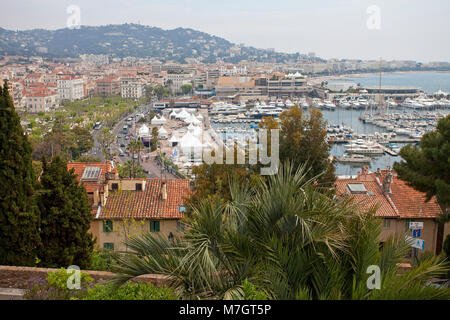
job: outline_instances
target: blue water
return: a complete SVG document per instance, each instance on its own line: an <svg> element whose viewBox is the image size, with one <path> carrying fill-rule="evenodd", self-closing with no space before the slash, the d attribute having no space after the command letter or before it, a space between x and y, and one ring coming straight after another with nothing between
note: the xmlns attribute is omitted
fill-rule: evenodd
<svg viewBox="0 0 450 320"><path fill-rule="evenodd" d="M416 72L412 73L382 73L382 86L403 86L418 87L425 92L430 94L440 90L450 93L450 72ZM346 110L338 108L334 111L322 110L323 115L329 124L344 124L353 128L355 133L364 134L373 133L377 132L381 133L387 130L370 124L365 124L357 118L362 115L364 111L354 110ZM378 168L385 169L393 166L394 162L401 161L401 157L397 156L396 157L386 154L373 158L369 166L370 171L374 171ZM379 73L362 77L355 77L349 76L345 78L327 81L329 82L347 82L351 81L362 85L371 86L379 86ZM336 162L336 174L341 175L355 175L360 169L361 165L341 164ZM334 156L339 157L343 155L345 151L344 144L334 144L331 149L330 154ZM241 127L250 128L250 124L213 124L213 128L228 127ZM394 110L391 112L404 112L404 110ZM441 112L448 113L448 110L441 110ZM400 143L399 146L404 146Z"/></svg>
<svg viewBox="0 0 450 320"><path fill-rule="evenodd" d="M382 86L399 86L418 87L425 92L429 94L434 93L440 89L445 92L450 93L450 72L412 72L410 73L382 73L382 77L381 82ZM353 82L356 84L360 84L363 86L379 86L379 73L375 73L370 75L361 77L348 76L348 77L337 79L328 80L329 83L336 82Z"/></svg>

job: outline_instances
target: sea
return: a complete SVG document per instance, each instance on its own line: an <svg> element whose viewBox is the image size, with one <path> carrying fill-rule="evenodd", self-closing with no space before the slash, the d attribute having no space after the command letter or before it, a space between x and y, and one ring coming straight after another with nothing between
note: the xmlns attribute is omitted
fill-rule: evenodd
<svg viewBox="0 0 450 320"><path fill-rule="evenodd" d="M450 93L450 72L412 72L408 73L382 73L382 86L399 86L418 87L427 94L431 94L439 90ZM354 128L354 133L363 134L373 133L377 132L382 133L387 131L385 129L371 124L365 124L358 118L363 115L364 110L347 110L336 107L336 111L322 110L323 117L329 124L336 125L342 124ZM401 156L384 155L375 157L368 166L371 171L382 169L392 168L395 162L402 161ZM351 82L365 86L375 86L379 84L379 74L364 76L347 77L328 81L345 82ZM356 175L361 169L361 165L347 164L343 164L336 162L335 166L337 175ZM334 144L330 151L331 156L341 157L345 152L344 144ZM250 124L213 124L213 128L227 127L237 127L250 128ZM407 109L398 109L389 111L394 113L413 112ZM449 110L441 110L436 110L448 115ZM399 147L406 145L398 143Z"/></svg>

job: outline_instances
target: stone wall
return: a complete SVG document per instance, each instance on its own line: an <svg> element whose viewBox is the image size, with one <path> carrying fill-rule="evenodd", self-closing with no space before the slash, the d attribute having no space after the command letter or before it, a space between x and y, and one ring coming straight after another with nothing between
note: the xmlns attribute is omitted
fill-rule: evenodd
<svg viewBox="0 0 450 320"><path fill-rule="evenodd" d="M0 266L0 288L10 288L25 289L29 280L35 278L46 278L49 271L56 271L59 269L49 268L19 267L14 266ZM94 283L104 283L113 278L114 274L110 272L82 270L82 272L89 274L94 279ZM134 279L134 281L152 283L156 285L161 285L166 281L166 277L159 275L144 275Z"/></svg>

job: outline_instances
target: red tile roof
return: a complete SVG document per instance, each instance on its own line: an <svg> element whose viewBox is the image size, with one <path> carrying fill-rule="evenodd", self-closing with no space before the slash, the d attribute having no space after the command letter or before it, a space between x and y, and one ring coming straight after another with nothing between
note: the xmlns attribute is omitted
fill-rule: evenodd
<svg viewBox="0 0 450 320"><path fill-rule="evenodd" d="M377 210L375 216L382 217L391 217L393 218L398 217L398 213L396 211L394 206L390 202L384 195L379 186L372 175L366 175L365 177L358 180L352 179L340 179L336 180L336 189L338 195L348 194L347 184L363 183L368 193L372 191L373 195L365 194L353 194L351 195L359 207L367 209L377 205Z"/></svg>
<svg viewBox="0 0 450 320"><path fill-rule="evenodd" d="M389 195L399 212L401 218L435 218L442 215L442 211L434 196L429 202L425 202L426 197L424 193L416 190L406 184L406 182L394 176L391 186L391 192Z"/></svg>
<svg viewBox="0 0 450 320"><path fill-rule="evenodd" d="M111 162L104 163L104 162L87 163L81 162L69 162L67 165L68 170L74 169L74 173L77 177L77 178L85 188L87 193L93 193L98 190L99 194L104 193L105 175L106 172L117 173L117 170L113 167ZM86 167L100 167L101 171L98 180L92 181L81 181L81 178ZM92 213L96 214L97 211L96 206L98 204L93 203L92 199L90 199L90 204L93 205L93 209ZM95 207L95 212L93 211Z"/></svg>
<svg viewBox="0 0 450 320"><path fill-rule="evenodd" d="M184 212L179 212L179 206L184 204L184 199L190 194L189 181L185 179L169 179L165 180L157 179L146 179L145 191L126 191L122 190L110 192L106 204L102 209L98 219L105 219L180 219L184 216ZM161 182L167 181L167 199L163 200L160 195L161 189Z"/></svg>
<svg viewBox="0 0 450 320"><path fill-rule="evenodd" d="M425 202L425 193L416 190L406 184L406 182L398 178L394 171L390 189L391 193L383 193L382 181L388 171L380 171L379 177L376 173L370 173L358 175L357 179L338 179L336 182L337 195L349 194L347 191L347 184L361 183L365 186L368 192L372 192L374 195L364 194L353 194L351 195L360 206L366 208L372 205L379 205L375 216L384 217L388 217L405 219L410 218L436 218L442 214L442 211L434 197L429 202Z"/></svg>
<svg viewBox="0 0 450 320"><path fill-rule="evenodd" d="M105 180L105 173L108 172L117 173L116 169L112 166L111 162L69 162L67 165L68 170L74 169L74 173L76 174L79 182L81 178L84 171L86 167L99 167L101 168L100 179L98 180Z"/></svg>

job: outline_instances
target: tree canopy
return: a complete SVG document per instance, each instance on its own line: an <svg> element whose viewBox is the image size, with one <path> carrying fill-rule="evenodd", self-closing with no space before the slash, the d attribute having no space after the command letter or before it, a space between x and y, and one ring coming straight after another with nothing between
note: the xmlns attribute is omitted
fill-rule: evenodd
<svg viewBox="0 0 450 320"><path fill-rule="evenodd" d="M43 172L40 179L41 186L37 200L41 215L41 236L43 245L39 252L40 265L47 267L66 267L72 265L77 265L81 268L86 268L90 266L91 257L93 250L93 243L92 235L88 232L92 218L91 209L84 186L80 185L73 170L67 171L67 163L57 155L49 165L43 159Z"/></svg>
<svg viewBox="0 0 450 320"><path fill-rule="evenodd" d="M204 199L195 205L182 238L169 239L148 233L132 237L126 241L131 251L116 257L118 265L112 269L117 273L116 283L121 283L144 274L158 274L166 276L171 285L186 299L245 299L244 286L248 279L261 292L267 292L270 299L312 299L316 300L339 299L450 299L450 289L427 286L427 281L448 271L448 265L438 257L424 259L411 270L400 272L397 264L402 261L409 247L403 236L388 238L381 250L378 239L381 233L380 220L374 216L375 208L358 208L350 198L333 199L319 191L307 174L304 165L293 171L290 165L280 166L278 175L267 176L265 181L253 186L232 182L230 188L231 199L227 202L217 197ZM372 271L372 266L379 266L378 282Z"/></svg>
<svg viewBox="0 0 450 320"><path fill-rule="evenodd" d="M407 145L401 149L400 156L405 160L394 163L394 168L401 179L406 181L409 185L418 190L426 193L427 201L429 201L434 195L446 215L445 219L448 219L450 203L450 115L440 120L435 131L424 134L418 146L412 145Z"/></svg>
<svg viewBox="0 0 450 320"><path fill-rule="evenodd" d="M9 93L7 82L5 81L2 89L0 85L0 202L0 265L26 265L31 266L35 264L36 250L40 244L40 239L38 231L39 225L39 215L33 198L36 181L32 164L31 147L21 127L19 117L15 110L14 105Z"/></svg>

